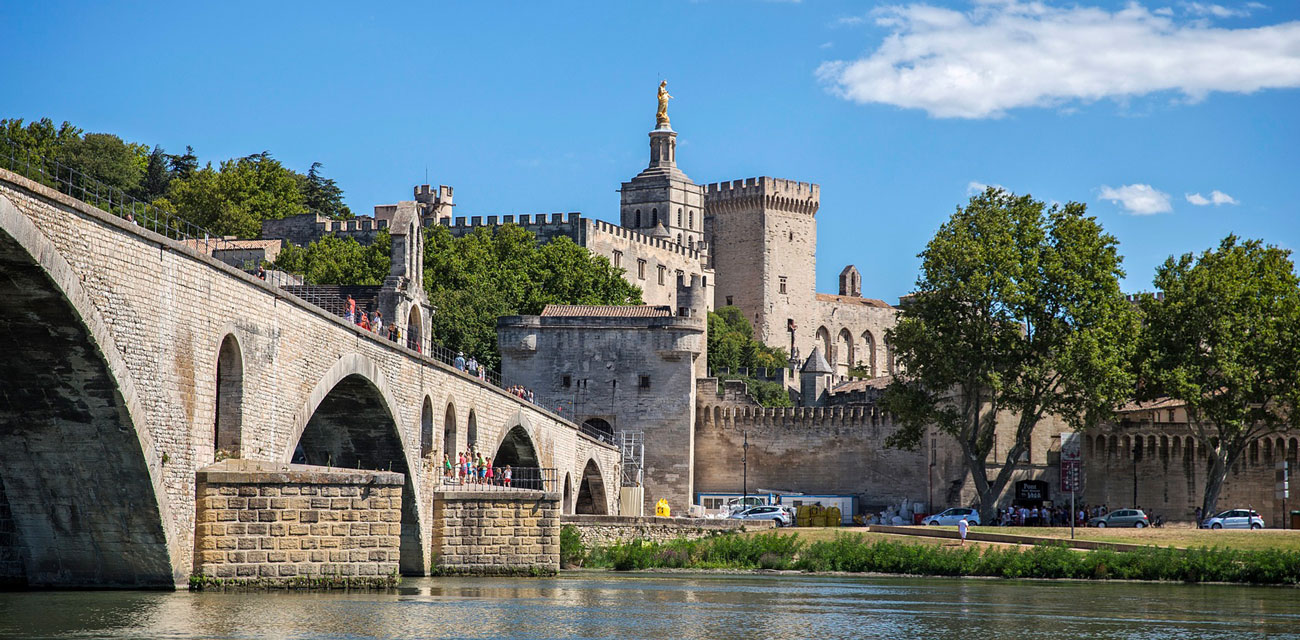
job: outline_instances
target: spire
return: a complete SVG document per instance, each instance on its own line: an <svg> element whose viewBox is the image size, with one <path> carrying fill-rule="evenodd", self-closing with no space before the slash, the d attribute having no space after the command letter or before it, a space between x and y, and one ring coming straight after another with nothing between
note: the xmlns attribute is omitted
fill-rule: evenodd
<svg viewBox="0 0 1300 640"><path fill-rule="evenodd" d="M813 373L828 374L833 373L833 370L822 353L820 345L816 345L808 358L805 362L801 371L804 373Z"/></svg>

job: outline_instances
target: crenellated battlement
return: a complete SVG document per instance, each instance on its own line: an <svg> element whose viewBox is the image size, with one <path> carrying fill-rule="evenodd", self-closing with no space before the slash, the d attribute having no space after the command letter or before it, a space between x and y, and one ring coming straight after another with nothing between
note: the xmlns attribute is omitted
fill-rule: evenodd
<svg viewBox="0 0 1300 640"><path fill-rule="evenodd" d="M704 402L697 411L697 423L702 426L737 430L760 429L784 429L803 431L821 428L860 427L875 427L892 426L892 415L875 406L833 407L768 407L726 406Z"/></svg>
<svg viewBox="0 0 1300 640"><path fill-rule="evenodd" d="M707 212L741 211L762 207L812 215L818 210L820 202L820 186L814 183L789 180L764 176L709 184L705 187L705 207Z"/></svg>
<svg viewBox="0 0 1300 640"><path fill-rule="evenodd" d="M554 213L520 214L477 216L459 216L452 218L444 218L436 223L451 228L453 231L470 229L487 226L492 227L504 224L515 224L525 228L538 227L557 227L567 225L577 225L582 221L582 214L578 212L571 212L567 213L558 212ZM430 226L435 223L432 219L425 219L425 225Z"/></svg>
<svg viewBox="0 0 1300 640"><path fill-rule="evenodd" d="M613 235L637 243L652 247L661 250L677 253L685 257L695 260L701 260L701 252L688 246L679 244L673 241L653 237L632 229L613 224L600 220L588 220L589 229L597 232Z"/></svg>
<svg viewBox="0 0 1300 640"><path fill-rule="evenodd" d="M322 235L329 234L346 237L352 234L372 234L377 231L388 228L389 224L387 220L379 220L368 217L360 217L347 220L335 220L319 217L316 222L317 231Z"/></svg>

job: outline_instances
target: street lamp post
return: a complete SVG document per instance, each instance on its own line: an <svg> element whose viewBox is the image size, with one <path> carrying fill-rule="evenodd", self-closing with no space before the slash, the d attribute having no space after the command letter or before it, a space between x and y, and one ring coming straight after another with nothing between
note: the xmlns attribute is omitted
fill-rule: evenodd
<svg viewBox="0 0 1300 640"><path fill-rule="evenodd" d="M744 432L744 440L742 448L742 508L747 506L747 450L748 448L747 431Z"/></svg>

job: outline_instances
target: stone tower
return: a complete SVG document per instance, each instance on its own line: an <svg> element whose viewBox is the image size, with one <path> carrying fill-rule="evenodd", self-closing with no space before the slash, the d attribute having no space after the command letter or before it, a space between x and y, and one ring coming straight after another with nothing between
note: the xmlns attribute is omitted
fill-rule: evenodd
<svg viewBox="0 0 1300 640"><path fill-rule="evenodd" d="M839 295L844 296L857 297L861 297L861 275L854 265L847 265L841 272L839 276Z"/></svg>
<svg viewBox="0 0 1300 640"><path fill-rule="evenodd" d="M815 407L825 406L827 401L833 377L833 370L822 353L820 345L813 348L800 373L800 397L802 406Z"/></svg>
<svg viewBox="0 0 1300 640"><path fill-rule="evenodd" d="M665 239L704 252L704 202L703 187L696 184L677 167L675 154L677 133L665 122L650 133L650 161L648 167L630 181L622 183L620 208L621 226L650 234L661 224L667 233Z"/></svg>
<svg viewBox="0 0 1300 640"><path fill-rule="evenodd" d="M815 270L816 226L814 217L819 207L819 185L767 177L759 177L707 185L705 193L705 210L709 234L706 238L716 275L715 308L730 304L740 307L753 324L756 338L769 345L789 348L790 340L789 326L794 323L801 335L815 329Z"/></svg>

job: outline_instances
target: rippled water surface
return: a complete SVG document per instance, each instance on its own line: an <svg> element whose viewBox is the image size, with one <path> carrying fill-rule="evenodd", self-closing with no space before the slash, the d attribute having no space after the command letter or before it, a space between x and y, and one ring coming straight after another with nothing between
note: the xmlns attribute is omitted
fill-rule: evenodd
<svg viewBox="0 0 1300 640"><path fill-rule="evenodd" d="M316 593L52 592L0 593L0 638L672 638L937 638L961 640L1056 638L1300 638L1300 589L1164 584L1086 583L940 579L810 577L806 576L626 575L582 573L550 579L406 579L400 589L385 593Z"/></svg>

